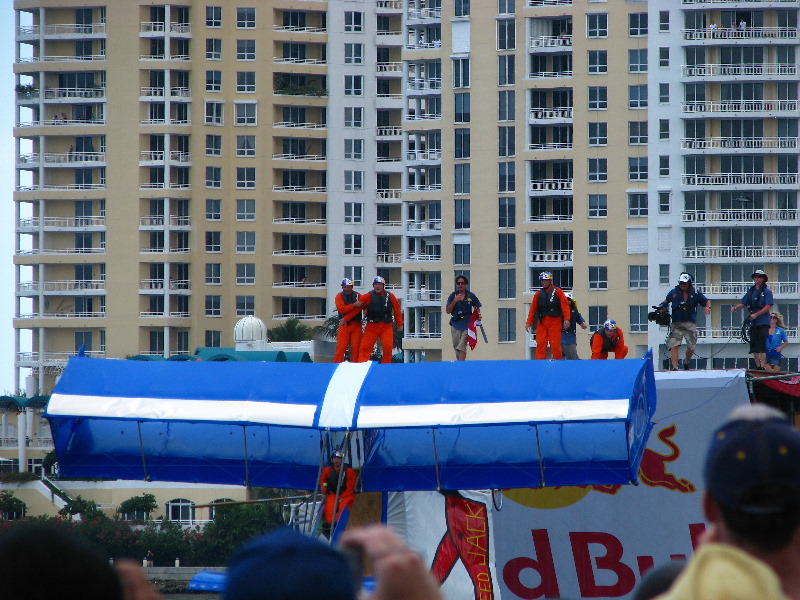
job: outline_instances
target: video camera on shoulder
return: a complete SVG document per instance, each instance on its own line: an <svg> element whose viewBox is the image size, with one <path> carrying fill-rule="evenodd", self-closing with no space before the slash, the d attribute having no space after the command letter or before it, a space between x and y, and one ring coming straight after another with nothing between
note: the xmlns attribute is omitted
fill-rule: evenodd
<svg viewBox="0 0 800 600"><path fill-rule="evenodd" d="M651 307L655 310L648 313L648 321L655 322L658 326L665 327L670 326L671 320L671 316L664 305L656 305Z"/></svg>

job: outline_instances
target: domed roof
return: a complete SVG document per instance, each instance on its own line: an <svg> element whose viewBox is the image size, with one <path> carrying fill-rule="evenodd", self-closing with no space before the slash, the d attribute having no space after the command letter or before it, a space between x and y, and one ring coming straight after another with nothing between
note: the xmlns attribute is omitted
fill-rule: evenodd
<svg viewBox="0 0 800 600"><path fill-rule="evenodd" d="M254 316L245 316L237 322L234 328L234 342L247 342L262 341L266 342L268 333L267 328L262 320Z"/></svg>

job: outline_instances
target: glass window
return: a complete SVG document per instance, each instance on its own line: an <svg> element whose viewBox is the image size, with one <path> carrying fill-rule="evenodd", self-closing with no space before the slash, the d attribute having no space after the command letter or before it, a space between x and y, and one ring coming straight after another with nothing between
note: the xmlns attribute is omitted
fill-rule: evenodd
<svg viewBox="0 0 800 600"><path fill-rule="evenodd" d="M498 191L502 193L514 192L516 188L515 183L515 163L511 162L500 162L498 165Z"/></svg>
<svg viewBox="0 0 800 600"><path fill-rule="evenodd" d="M460 123L466 123L470 122L471 115L470 114L470 92L454 93L454 100L455 122Z"/></svg>
<svg viewBox="0 0 800 600"><path fill-rule="evenodd" d="M256 8L240 7L236 7L236 28L256 28Z"/></svg>
<svg viewBox="0 0 800 600"><path fill-rule="evenodd" d="M256 142L256 137L253 135L236 135L236 142L237 146L236 155L239 157L252 157L256 155L256 150L255 146Z"/></svg>
<svg viewBox="0 0 800 600"><path fill-rule="evenodd" d="M207 38L206 41L206 60L221 60L222 56L222 40L217 38Z"/></svg>
<svg viewBox="0 0 800 600"><path fill-rule="evenodd" d="M465 88L470 86L470 62L468 58L458 58L452 59L453 67L453 88Z"/></svg>
<svg viewBox="0 0 800 600"><path fill-rule="evenodd" d="M498 259L499 264L512 264L516 262L516 235L513 233L500 233L498 237L499 248Z"/></svg>
<svg viewBox="0 0 800 600"><path fill-rule="evenodd" d="M344 149L345 159L364 159L364 139L344 139Z"/></svg>
<svg viewBox="0 0 800 600"><path fill-rule="evenodd" d="M496 21L497 25L497 50L512 50L516 48L515 29L515 19L499 19Z"/></svg>
<svg viewBox="0 0 800 600"><path fill-rule="evenodd" d="M362 191L364 183L364 171L358 171L346 170L344 173L344 187L345 191Z"/></svg>
<svg viewBox="0 0 800 600"><path fill-rule="evenodd" d="M237 80L236 91L244 93L256 92L256 75L254 71L239 71L237 74Z"/></svg>
<svg viewBox="0 0 800 600"><path fill-rule="evenodd" d="M206 156L221 156L222 152L222 135L206 135Z"/></svg>
<svg viewBox="0 0 800 600"><path fill-rule="evenodd" d="M659 155L659 177L668 177L670 173L670 161L668 155Z"/></svg>
<svg viewBox="0 0 800 600"><path fill-rule="evenodd" d="M633 37L644 36L648 35L648 13L629 13L629 36Z"/></svg>
<svg viewBox="0 0 800 600"><path fill-rule="evenodd" d="M236 116L236 126L253 126L257 125L257 102L235 102Z"/></svg>
<svg viewBox="0 0 800 600"><path fill-rule="evenodd" d="M236 283L239 285L255 285L255 263L236 263Z"/></svg>
<svg viewBox="0 0 800 600"><path fill-rule="evenodd" d="M221 207L222 199L206 199L206 220L221 220Z"/></svg>
<svg viewBox="0 0 800 600"><path fill-rule="evenodd" d="M363 203L349 202L344 202L344 223L363 223Z"/></svg>
<svg viewBox="0 0 800 600"><path fill-rule="evenodd" d="M586 15L587 21L587 38L604 38L608 37L608 13L593 13Z"/></svg>
<svg viewBox="0 0 800 600"><path fill-rule="evenodd" d="M588 318L587 318L589 329L599 329L608 318L608 311L607 306L588 306Z"/></svg>
<svg viewBox="0 0 800 600"><path fill-rule="evenodd" d="M589 194L588 199L588 216L591 218L607 218L608 214L608 203L607 194Z"/></svg>
<svg viewBox="0 0 800 600"><path fill-rule="evenodd" d="M670 284L671 280L670 275L670 264L659 264L659 283L662 285L666 285Z"/></svg>
<svg viewBox="0 0 800 600"><path fill-rule="evenodd" d="M498 138L499 142L498 155L500 157L511 157L515 155L515 126L500 126L498 129Z"/></svg>
<svg viewBox="0 0 800 600"><path fill-rule="evenodd" d="M242 316L255 315L255 296L249 295L236 295L236 316Z"/></svg>
<svg viewBox="0 0 800 600"><path fill-rule="evenodd" d="M515 120L515 90L504 90L498 92L498 121L511 121Z"/></svg>
<svg viewBox="0 0 800 600"><path fill-rule="evenodd" d="M589 74L604 74L608 72L608 67L607 50L588 50L588 70Z"/></svg>
<svg viewBox="0 0 800 600"><path fill-rule="evenodd" d="M608 179L608 173L607 158L588 158L588 182L606 182Z"/></svg>
<svg viewBox="0 0 800 600"><path fill-rule="evenodd" d="M470 264L471 257L470 256L470 244L453 244L454 252L454 264L459 265L466 265Z"/></svg>
<svg viewBox="0 0 800 600"><path fill-rule="evenodd" d="M206 27L214 28L218 28L222 26L222 7L218 6L206 6Z"/></svg>
<svg viewBox="0 0 800 600"><path fill-rule="evenodd" d="M607 122L588 122L588 144L591 146L604 146L608 144L608 139Z"/></svg>
<svg viewBox="0 0 800 600"><path fill-rule="evenodd" d="M454 132L454 159L468 159L470 156L470 129L466 128L457 128Z"/></svg>
<svg viewBox="0 0 800 600"><path fill-rule="evenodd" d="M206 166L205 171L205 188L221 188L222 172L221 167Z"/></svg>
<svg viewBox="0 0 800 600"><path fill-rule="evenodd" d="M669 47L659 47L659 67L669 67L670 57Z"/></svg>
<svg viewBox="0 0 800 600"><path fill-rule="evenodd" d="M498 14L514 14L515 10L515 0L498 0Z"/></svg>
<svg viewBox="0 0 800 600"><path fill-rule="evenodd" d="M645 108L648 106L647 91L647 84L641 85L629 85L629 108Z"/></svg>
<svg viewBox="0 0 800 600"><path fill-rule="evenodd" d="M205 330L204 338L206 347L221 347L221 331L217 330Z"/></svg>
<svg viewBox="0 0 800 600"><path fill-rule="evenodd" d="M345 32L363 32L364 13L355 11L345 11Z"/></svg>
<svg viewBox="0 0 800 600"><path fill-rule="evenodd" d="M608 94L606 86L592 86L588 88L588 110L606 110L608 107Z"/></svg>
<svg viewBox="0 0 800 600"><path fill-rule="evenodd" d="M256 204L255 199L236 199L236 221L254 221L256 214Z"/></svg>
<svg viewBox="0 0 800 600"><path fill-rule="evenodd" d="M498 57L498 85L513 85L515 82L515 55L502 55Z"/></svg>
<svg viewBox="0 0 800 600"><path fill-rule="evenodd" d="M205 283L209 285L221 285L221 263L205 263Z"/></svg>
<svg viewBox="0 0 800 600"><path fill-rule="evenodd" d="M664 140L668 140L670 137L670 123L668 119L659 119L659 139Z"/></svg>
<svg viewBox="0 0 800 600"><path fill-rule="evenodd" d="M206 70L206 91L211 92L217 92L221 91L221 71L215 70Z"/></svg>
<svg viewBox="0 0 800 600"><path fill-rule="evenodd" d="M648 162L647 157L629 157L628 161L629 167L628 169L629 181L647 181L648 177Z"/></svg>
<svg viewBox="0 0 800 600"><path fill-rule="evenodd" d="M253 231L236 231L236 253L255 253L256 249L256 233Z"/></svg>
<svg viewBox="0 0 800 600"><path fill-rule="evenodd" d="M607 230L588 230L588 250L589 254L606 254L608 251Z"/></svg>
<svg viewBox="0 0 800 600"><path fill-rule="evenodd" d="M363 107L345 107L345 120L344 127L359 128L363 127Z"/></svg>
<svg viewBox="0 0 800 600"><path fill-rule="evenodd" d="M236 167L236 189L252 189L256 187L256 167Z"/></svg>
<svg viewBox="0 0 800 600"><path fill-rule="evenodd" d="M224 125L223 116L224 102L214 101L205 101L205 125Z"/></svg>
<svg viewBox="0 0 800 600"><path fill-rule="evenodd" d="M515 227L515 207L516 199L513 197L502 197L498 199L498 227L503 228L511 228Z"/></svg>
<svg viewBox="0 0 800 600"><path fill-rule="evenodd" d="M590 290L604 290L608 289L608 270L607 266L588 266L588 285Z"/></svg>
<svg viewBox="0 0 800 600"><path fill-rule="evenodd" d="M670 15L669 11L659 11L659 32L668 32L670 28Z"/></svg>
<svg viewBox="0 0 800 600"><path fill-rule="evenodd" d="M630 192L627 194L628 198L628 216L633 218L638 217L648 217L648 198L646 192Z"/></svg>
<svg viewBox="0 0 800 600"><path fill-rule="evenodd" d="M236 60L247 60L251 61L256 59L256 40L236 40Z"/></svg>
<svg viewBox="0 0 800 600"><path fill-rule="evenodd" d="M363 96L364 90L364 78L360 75L345 75L344 92L345 96Z"/></svg>
<svg viewBox="0 0 800 600"><path fill-rule="evenodd" d="M646 73L648 69L648 62L647 49L628 49L628 59L629 73Z"/></svg>
<svg viewBox="0 0 800 600"><path fill-rule="evenodd" d="M363 236L355 234L344 234L344 255L363 255Z"/></svg>
<svg viewBox="0 0 800 600"><path fill-rule="evenodd" d="M455 0L454 7L454 17L466 17L470 15L470 0Z"/></svg>
<svg viewBox="0 0 800 600"><path fill-rule="evenodd" d="M516 269L498 269L499 290L498 299L515 299L516 295Z"/></svg>
<svg viewBox="0 0 800 600"><path fill-rule="evenodd" d="M629 315L630 333L647 333L648 324L648 305L631 305Z"/></svg>
<svg viewBox="0 0 800 600"><path fill-rule="evenodd" d="M516 308L498 308L498 341L502 343L516 342Z"/></svg>
<svg viewBox="0 0 800 600"><path fill-rule="evenodd" d="M635 290L638 289L648 289L648 265L629 265L628 269L629 289Z"/></svg>
<svg viewBox="0 0 800 600"><path fill-rule="evenodd" d="M667 213L671 212L671 193L666 191L658 192L659 206L659 213Z"/></svg>
<svg viewBox="0 0 800 600"><path fill-rule="evenodd" d="M668 103L670 99L670 92L668 83L659 83L659 103Z"/></svg>
<svg viewBox="0 0 800 600"><path fill-rule="evenodd" d="M358 43L345 43L345 64L363 64L364 48L364 44Z"/></svg>
<svg viewBox="0 0 800 600"><path fill-rule="evenodd" d="M205 295L205 316L212 317L221 317L221 295Z"/></svg>
<svg viewBox="0 0 800 600"><path fill-rule="evenodd" d="M466 198L458 198L454 200L455 215L454 220L454 225L456 229L470 229L470 199Z"/></svg>
<svg viewBox="0 0 800 600"><path fill-rule="evenodd" d="M648 121L628 121L628 141L629 145L646 145L648 142Z"/></svg>

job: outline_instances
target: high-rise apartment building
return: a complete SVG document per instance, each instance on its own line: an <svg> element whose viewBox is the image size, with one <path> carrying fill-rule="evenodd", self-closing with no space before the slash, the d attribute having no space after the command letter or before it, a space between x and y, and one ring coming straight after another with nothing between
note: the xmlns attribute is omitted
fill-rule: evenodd
<svg viewBox="0 0 800 600"><path fill-rule="evenodd" d="M688 269L715 304L711 320L704 324L698 356L744 360L745 348L724 338L735 327L727 308L743 293L751 267L767 268L793 336L798 319L797 292L797 2L657 2L541 0L129 0L15 0L17 52L16 329L17 377L32 375L46 392L68 357L82 347L90 355L180 354L201 346L229 346L235 321L253 313L273 327L293 316L317 326L331 313L341 277L351 277L362 292L381 274L401 300L406 318L403 345L406 360L453 360L444 303L456 274L465 273L482 302L488 340L469 359L525 359L533 355L535 340L524 332L525 317L541 271L551 271L558 285L572 290L591 329L612 317L623 327L633 357L663 345L665 332L647 321L648 306L662 300L680 272ZM579 353L588 358L588 336L580 336Z"/></svg>

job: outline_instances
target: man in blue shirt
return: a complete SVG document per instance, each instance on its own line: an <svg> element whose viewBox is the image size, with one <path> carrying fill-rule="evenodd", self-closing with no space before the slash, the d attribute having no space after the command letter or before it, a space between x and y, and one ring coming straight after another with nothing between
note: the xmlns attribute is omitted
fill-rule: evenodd
<svg viewBox="0 0 800 600"><path fill-rule="evenodd" d="M459 275L455 278L456 290L448 298L445 312L451 316L450 322L452 341L457 360L462 361L466 359L467 333L473 310L479 310L481 304L476 295L467 289L468 283L467 276Z"/></svg>
<svg viewBox="0 0 800 600"><path fill-rule="evenodd" d="M770 312L774 303L772 291L767 286L768 277L762 269L757 269L751 274L754 284L743 297L740 303L731 307L731 312L735 312L741 308L745 307L749 310L750 330L750 352L753 356L756 370L765 370L766 358L766 341L770 325Z"/></svg>
<svg viewBox="0 0 800 600"><path fill-rule="evenodd" d="M671 362L671 370L678 370L679 354L679 348L684 338L687 343L687 349L683 363L683 368L688 371L690 359L693 355L697 340L697 307L702 305L705 315L711 314L710 300L694 288L692 278L688 273L680 273L677 286L669 292L662 305L671 307L672 322L667 345L670 350Z"/></svg>

